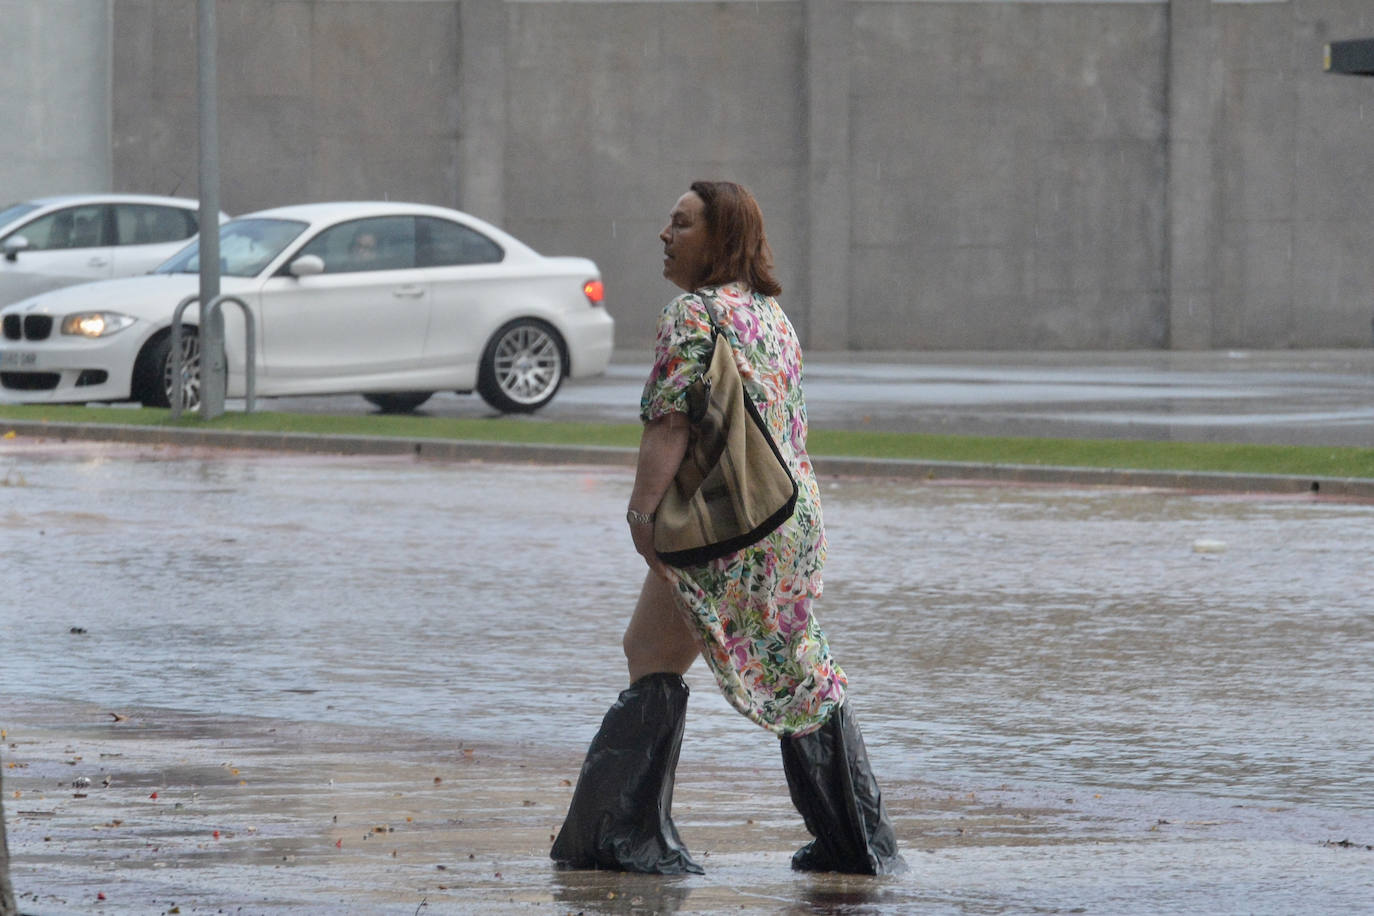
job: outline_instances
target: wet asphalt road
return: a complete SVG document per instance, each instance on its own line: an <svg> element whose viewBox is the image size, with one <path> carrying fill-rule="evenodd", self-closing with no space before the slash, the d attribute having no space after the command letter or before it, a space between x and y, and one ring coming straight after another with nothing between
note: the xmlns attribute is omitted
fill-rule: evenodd
<svg viewBox="0 0 1374 916"><path fill-rule="evenodd" d="M1374 349L1313 351L914 353L809 354L805 382L811 425L818 429L865 429L923 433L1360 446L1374 446ZM646 352L620 352L603 377L567 383L550 405L531 417L530 421L636 422L640 389L651 355ZM358 395L262 399L259 409L314 413L365 414L375 409ZM423 415L476 418L496 415L476 396L444 392L435 396L418 411Z"/></svg>
<svg viewBox="0 0 1374 916"><path fill-rule="evenodd" d="M891 878L793 874L787 860L807 835L788 799L775 740L732 711L701 664L687 673L693 692L672 810L708 874L683 880L555 870L547 858L586 745L625 677L617 645L644 568L629 546L621 514L634 471L621 467L425 461L409 455L342 456L16 437L0 440L0 555L5 556L0 702L9 844L23 911L48 916L91 913L474 914L838 914L1018 916L1027 913L1367 913L1371 892L1374 695L1366 664L1374 645L1365 568L1374 543L1374 505L1285 496L1192 493L1143 487L1001 487L942 481L834 477L823 484L830 552L820 613L845 672L911 873Z"/></svg>

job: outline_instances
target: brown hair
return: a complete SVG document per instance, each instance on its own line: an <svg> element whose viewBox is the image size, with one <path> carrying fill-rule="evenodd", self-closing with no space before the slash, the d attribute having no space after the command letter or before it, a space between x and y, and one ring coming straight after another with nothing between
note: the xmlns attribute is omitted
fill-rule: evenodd
<svg viewBox="0 0 1374 916"><path fill-rule="evenodd" d="M705 286L744 280L755 291L768 296L781 294L781 287L773 275L772 253L766 237L761 209L750 192L737 183L725 181L695 181L689 189L700 197L704 205L704 217L714 251L709 271L700 284Z"/></svg>

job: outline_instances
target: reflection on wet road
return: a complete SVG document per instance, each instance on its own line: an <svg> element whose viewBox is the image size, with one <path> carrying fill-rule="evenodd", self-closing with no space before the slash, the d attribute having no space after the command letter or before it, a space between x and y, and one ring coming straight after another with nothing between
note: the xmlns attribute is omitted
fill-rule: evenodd
<svg viewBox="0 0 1374 916"><path fill-rule="evenodd" d="M830 479L823 487L831 550L821 615L842 664L905 843L960 854L921 856L918 883L882 892L951 911L1022 912L1077 903L1099 912L1124 899L1107 870L1162 897L1171 912L1214 912L1219 876L1273 883L1267 854L1297 877L1272 885L1252 912L1280 912L1310 897L1314 880L1336 905L1368 887L1369 861L1319 847L1322 840L1374 841L1373 679L1367 673L1374 637L1368 557L1374 552L1374 506L1299 498L1249 499L1134 490L1037 488ZM256 455L94 445L56 447L0 445L0 546L6 566L0 694L385 727L409 733L514 744L533 752L577 757L625 678L618 642L642 572L620 521L631 478L626 470ZM752 772L785 804L774 741L729 710L698 665L682 770ZM1144 832L1162 806L1208 828L1210 864L1197 864L1188 846L1112 846L1108 862L1055 848L1118 820ZM926 823L944 797L980 796L963 815L998 842L968 844L954 830ZM1023 842L1027 826L1008 811L1053 809L1050 835L1009 861L1002 846ZM808 912L883 912L824 884ZM981 902L969 876L982 870L997 891ZM563 876L562 900L579 901L578 878ZM1020 882L1030 889L1017 907L1001 896Z"/></svg>
<svg viewBox="0 0 1374 916"><path fill-rule="evenodd" d="M1021 436L1370 446L1374 409L1374 351L1353 349L1337 351L1205 352L893 353L808 354L805 385L811 427L820 430L850 429L964 435ZM634 423L650 354L620 353L603 376L568 382L551 404L526 420L530 422L580 421ZM369 414L374 409L360 396L269 398L261 409L304 413ZM479 398L440 392L419 411L424 415L458 417L493 416Z"/></svg>

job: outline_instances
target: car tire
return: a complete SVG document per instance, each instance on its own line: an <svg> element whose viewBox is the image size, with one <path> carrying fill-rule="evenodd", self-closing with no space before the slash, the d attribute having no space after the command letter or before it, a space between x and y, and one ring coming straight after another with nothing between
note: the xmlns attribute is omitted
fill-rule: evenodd
<svg viewBox="0 0 1374 916"><path fill-rule="evenodd" d="M136 363L133 382L134 396L146 407L171 407L172 384L171 335L169 330L163 332L145 346ZM183 324L181 336L182 358L182 374L181 385L184 393L183 410L199 409L201 392L201 350L197 328Z"/></svg>
<svg viewBox="0 0 1374 916"><path fill-rule="evenodd" d="M364 399L375 406L383 413L408 413L413 411L424 403L432 396L434 392L380 392L363 394Z"/></svg>
<svg viewBox="0 0 1374 916"><path fill-rule="evenodd" d="M566 349L556 330L551 325L536 319L524 318L512 321L501 327L485 347L479 368L477 391L484 401L496 410L506 413L528 413L539 409L552 399L563 382L567 361Z"/></svg>

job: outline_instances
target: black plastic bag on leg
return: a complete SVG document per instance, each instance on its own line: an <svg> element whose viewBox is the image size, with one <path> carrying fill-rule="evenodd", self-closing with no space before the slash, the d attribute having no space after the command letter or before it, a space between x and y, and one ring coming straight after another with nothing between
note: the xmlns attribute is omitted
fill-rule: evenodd
<svg viewBox="0 0 1374 916"><path fill-rule="evenodd" d="M569 811L550 853L561 868L597 868L660 874L705 873L684 847L670 814L689 689L679 674L658 673L644 676L622 692L606 714L583 763Z"/></svg>
<svg viewBox="0 0 1374 916"><path fill-rule="evenodd" d="M895 833L888 818L857 722L847 706L837 708L823 727L807 735L781 739L783 763L791 797L814 840L793 855L792 868L804 871L829 871L874 875L904 872L908 866L898 852Z"/></svg>

